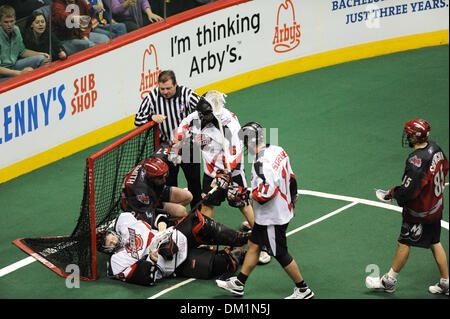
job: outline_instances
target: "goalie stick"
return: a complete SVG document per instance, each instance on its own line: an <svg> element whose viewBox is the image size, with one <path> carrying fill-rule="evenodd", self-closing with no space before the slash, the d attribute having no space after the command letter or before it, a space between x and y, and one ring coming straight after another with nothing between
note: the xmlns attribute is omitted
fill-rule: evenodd
<svg viewBox="0 0 450 319"><path fill-rule="evenodd" d="M206 93L205 98L211 105L213 109L213 114L216 118L218 120L218 124L221 135L222 143L222 147L224 152L225 158L225 162L228 172L231 172L231 168L229 162L229 153L225 145L225 139L224 132L222 124L222 119L221 121L222 115L223 107L226 102L225 100L226 94L214 90Z"/></svg>

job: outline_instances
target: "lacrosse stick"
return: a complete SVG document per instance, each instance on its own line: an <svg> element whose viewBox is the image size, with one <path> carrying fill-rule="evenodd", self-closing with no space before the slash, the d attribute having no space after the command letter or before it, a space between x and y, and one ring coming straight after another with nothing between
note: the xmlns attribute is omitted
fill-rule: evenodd
<svg viewBox="0 0 450 319"><path fill-rule="evenodd" d="M197 209L203 202L205 200L213 193L218 189L218 186L215 186L198 202L194 206L189 212L187 212L186 216L188 215Z"/></svg>
<svg viewBox="0 0 450 319"><path fill-rule="evenodd" d="M219 129L221 134L222 142L222 147L224 152L227 171L231 173L231 168L229 162L229 156L227 148L225 146L225 140L224 133L222 125L222 121L221 119L224 106L226 102L225 98L226 94L214 90L206 93L205 98L211 105L213 110L213 114L218 121Z"/></svg>

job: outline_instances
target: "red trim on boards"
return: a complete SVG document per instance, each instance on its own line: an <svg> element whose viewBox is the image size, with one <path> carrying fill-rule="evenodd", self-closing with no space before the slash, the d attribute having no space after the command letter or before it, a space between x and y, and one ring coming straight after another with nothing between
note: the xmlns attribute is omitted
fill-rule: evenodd
<svg viewBox="0 0 450 319"><path fill-rule="evenodd" d="M55 61L48 65L43 66L33 71L4 81L0 83L0 94L31 82L90 59L109 52L123 46L167 29L184 22L212 12L243 3L248 2L253 0L219 0L175 15L168 18L164 21L157 22L150 25L126 34L120 37L98 45L94 47L77 53L68 57L68 59Z"/></svg>

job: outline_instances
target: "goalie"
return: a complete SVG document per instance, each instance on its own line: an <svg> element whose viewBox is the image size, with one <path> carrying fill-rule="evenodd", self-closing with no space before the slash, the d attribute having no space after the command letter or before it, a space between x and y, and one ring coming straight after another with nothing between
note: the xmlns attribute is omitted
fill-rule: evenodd
<svg viewBox="0 0 450 319"><path fill-rule="evenodd" d="M142 215L137 219L133 214L126 212L120 214L115 223L113 230L97 231L97 249L101 252L111 255L107 265L107 273L110 278L117 279L125 282L148 286L154 285L158 280L176 274L180 276L202 279L207 279L226 274L233 274L243 260L244 252L242 248L226 248L218 252L210 249L198 247L203 244L222 245L238 247L247 243L248 235L233 230L202 215L198 211L190 214L174 225L167 228L171 223L167 212L159 210L154 219L149 219Z"/></svg>
<svg viewBox="0 0 450 319"><path fill-rule="evenodd" d="M252 228L254 224L254 217L253 210L249 202L249 193L247 189L244 167L242 161L242 148L238 136L240 125L237 116L223 106L225 102L225 94L215 91L208 91L200 98L195 111L182 120L175 133L176 143L192 135L194 141L200 145L204 162L203 188L201 193L206 194L217 185L219 189L203 201L201 211L203 215L214 218L214 206L220 206L223 201L228 200L229 205L240 210Z"/></svg>

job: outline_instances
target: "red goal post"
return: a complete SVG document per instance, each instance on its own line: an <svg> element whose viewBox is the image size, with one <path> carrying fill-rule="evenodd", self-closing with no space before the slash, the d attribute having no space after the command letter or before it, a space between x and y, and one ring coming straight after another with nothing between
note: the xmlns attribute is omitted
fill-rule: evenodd
<svg viewBox="0 0 450 319"><path fill-rule="evenodd" d="M70 236L63 236L20 238L13 241L15 245L61 276L66 277L73 274L66 271L67 266L73 264L77 265L80 271L78 279L93 281L98 278L96 239L96 229L107 227L120 213L120 196L122 179L130 170L142 160L151 156L159 145L159 126L152 121L132 131L103 149L88 157L86 161L86 168L84 174L84 188L80 214L76 227Z"/></svg>

